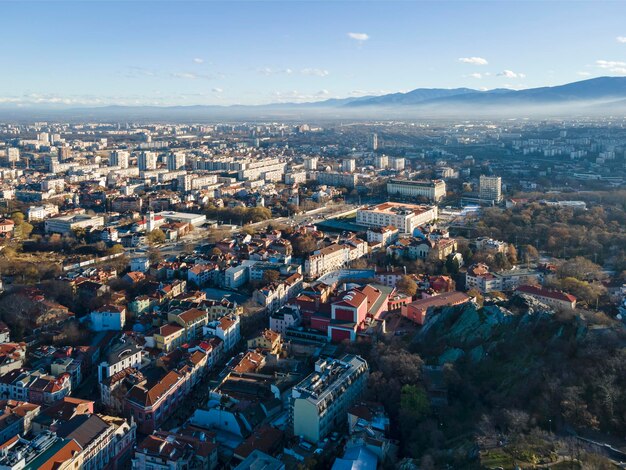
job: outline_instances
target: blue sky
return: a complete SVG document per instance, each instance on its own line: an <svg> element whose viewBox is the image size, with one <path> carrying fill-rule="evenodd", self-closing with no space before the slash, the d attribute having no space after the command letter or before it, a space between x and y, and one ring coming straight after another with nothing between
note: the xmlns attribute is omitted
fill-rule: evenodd
<svg viewBox="0 0 626 470"><path fill-rule="evenodd" d="M186 2L182 1L64 2L0 2L0 105L58 104L63 105L137 104L155 105L234 104L304 101L411 90L420 87L524 88L559 84L602 75L626 75L626 2L540 1L501 1L493 2L327 1Z"/></svg>

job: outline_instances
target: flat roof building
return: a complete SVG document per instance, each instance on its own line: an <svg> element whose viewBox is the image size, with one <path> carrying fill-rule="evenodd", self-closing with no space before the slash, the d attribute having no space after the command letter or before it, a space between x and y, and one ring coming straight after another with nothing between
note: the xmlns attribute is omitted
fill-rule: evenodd
<svg viewBox="0 0 626 470"><path fill-rule="evenodd" d="M368 364L362 357L354 355L346 355L340 359L328 358L318 360L315 365L315 371L292 389L292 396L291 417L294 435L299 436L312 443L316 443L326 437L331 431L346 424L348 409L360 396L366 384L368 373Z"/></svg>

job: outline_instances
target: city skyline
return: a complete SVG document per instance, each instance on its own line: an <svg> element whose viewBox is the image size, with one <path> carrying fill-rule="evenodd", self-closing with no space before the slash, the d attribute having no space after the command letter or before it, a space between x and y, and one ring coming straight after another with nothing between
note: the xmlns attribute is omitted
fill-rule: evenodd
<svg viewBox="0 0 626 470"><path fill-rule="evenodd" d="M626 29L622 24L626 6L615 2L422 2L343 2L318 3L302 2L137 2L123 3L85 2L37 2L37 14L24 21L34 3L3 3L4 26L0 32L0 43L5 65L0 80L0 107L17 107L129 105L247 105L309 101L383 94L425 87L489 89L500 88L521 89L554 85L601 76L626 76Z"/></svg>

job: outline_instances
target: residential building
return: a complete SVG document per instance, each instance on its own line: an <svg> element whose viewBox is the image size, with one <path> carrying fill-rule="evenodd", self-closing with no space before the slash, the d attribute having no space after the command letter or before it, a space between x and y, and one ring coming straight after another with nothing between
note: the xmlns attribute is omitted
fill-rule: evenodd
<svg viewBox="0 0 626 470"><path fill-rule="evenodd" d="M119 305L108 304L101 307L96 310L91 312L90 317L90 326L93 331L122 331L126 321L126 308Z"/></svg>
<svg viewBox="0 0 626 470"><path fill-rule="evenodd" d="M69 470L78 468L82 468L83 450L81 446L76 440L63 438L50 431L46 431L39 434L30 440L17 435L3 445L3 451L0 455L0 470L40 469Z"/></svg>
<svg viewBox="0 0 626 470"><path fill-rule="evenodd" d="M144 439L135 450L132 462L132 470L188 470L192 469L205 470L212 470L218 468L218 447L214 440L210 440L199 436L195 436L190 433L184 434L161 431L156 431Z"/></svg>
<svg viewBox="0 0 626 470"><path fill-rule="evenodd" d="M185 328L177 324L167 324L159 327L159 332L154 334L155 347L160 350L165 352L169 352L180 346L186 341Z"/></svg>
<svg viewBox="0 0 626 470"><path fill-rule="evenodd" d="M127 368L132 368L139 369L142 367L143 349L132 339L124 336L113 344L109 352L104 359L98 366L98 381L100 382Z"/></svg>
<svg viewBox="0 0 626 470"><path fill-rule="evenodd" d="M269 352L273 354L276 354L280 352L282 340L281 334L274 331L270 329L265 329L261 334L247 341L247 345L249 349L261 349Z"/></svg>
<svg viewBox="0 0 626 470"><path fill-rule="evenodd" d="M109 158L109 166L118 167L121 169L125 169L129 167L129 162L130 154L128 151L120 150L111 151Z"/></svg>
<svg viewBox="0 0 626 470"><path fill-rule="evenodd" d="M240 316L232 314L230 315L225 315L218 320L212 321L203 329L205 335L209 334L215 336L223 341L223 350L227 352L233 349L241 339L240 332Z"/></svg>
<svg viewBox="0 0 626 470"><path fill-rule="evenodd" d="M532 285L522 285L516 289L516 292L532 297L546 304L559 310L575 310L577 301L576 297L570 294L560 291Z"/></svg>
<svg viewBox="0 0 626 470"><path fill-rule="evenodd" d="M181 152L173 152L167 155L167 167L168 171L175 171L180 170L185 168L186 161L186 157L185 153Z"/></svg>
<svg viewBox="0 0 626 470"><path fill-rule="evenodd" d="M54 204L47 204L39 206L33 206L29 207L27 214L28 221L40 221L45 219L49 217L57 215L59 213L58 206Z"/></svg>
<svg viewBox="0 0 626 470"><path fill-rule="evenodd" d="M486 201L497 204L502 201L502 184L501 177L497 176L491 176L481 175L479 179L479 196L482 201Z"/></svg>
<svg viewBox="0 0 626 470"><path fill-rule="evenodd" d="M283 336L286 332L287 328L299 326L301 321L300 308L296 305L286 305L269 316L269 328L273 331L275 331Z"/></svg>
<svg viewBox="0 0 626 470"><path fill-rule="evenodd" d="M138 167L140 171L152 170L156 169L157 165L157 155L155 152L147 151L142 151L139 155L137 161Z"/></svg>
<svg viewBox="0 0 626 470"><path fill-rule="evenodd" d="M399 233L398 229L392 226L386 226L384 227L374 227L368 228L366 235L368 244L376 246L377 245L383 248L389 245L397 240Z"/></svg>
<svg viewBox="0 0 626 470"><path fill-rule="evenodd" d="M22 401L10 400L0 400L0 446L12 438L18 435L25 435L30 432L32 420L37 417L41 410L40 405Z"/></svg>
<svg viewBox="0 0 626 470"><path fill-rule="evenodd" d="M468 302L471 298L466 294L461 292L453 291L431 296L417 300L401 307L401 315L406 318L420 325L423 325L427 317L429 309L434 308L459 305Z"/></svg>
<svg viewBox="0 0 626 470"><path fill-rule="evenodd" d="M292 389L292 398L290 416L294 436L299 436L311 443L317 443L346 422L348 409L358 400L366 385L368 374L368 363L359 356L347 355L339 359L327 358L319 359L315 365L315 371Z"/></svg>

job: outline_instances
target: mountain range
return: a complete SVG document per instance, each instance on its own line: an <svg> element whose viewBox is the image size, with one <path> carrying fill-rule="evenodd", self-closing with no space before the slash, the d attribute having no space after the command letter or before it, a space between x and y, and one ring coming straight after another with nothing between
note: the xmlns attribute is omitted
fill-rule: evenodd
<svg viewBox="0 0 626 470"><path fill-rule="evenodd" d="M261 120L270 118L297 119L308 118L349 119L430 118L511 117L621 116L626 116L626 77L599 77L557 86L526 89L522 90L496 89L484 91L468 88L445 89L435 88L420 88L404 93L394 93L377 96L365 96L305 103L281 103L251 106L238 105L228 106L109 106L85 108L46 109L42 108L0 108L0 118L31 117L52 119L56 118L99 119L195 121L238 118Z"/></svg>

